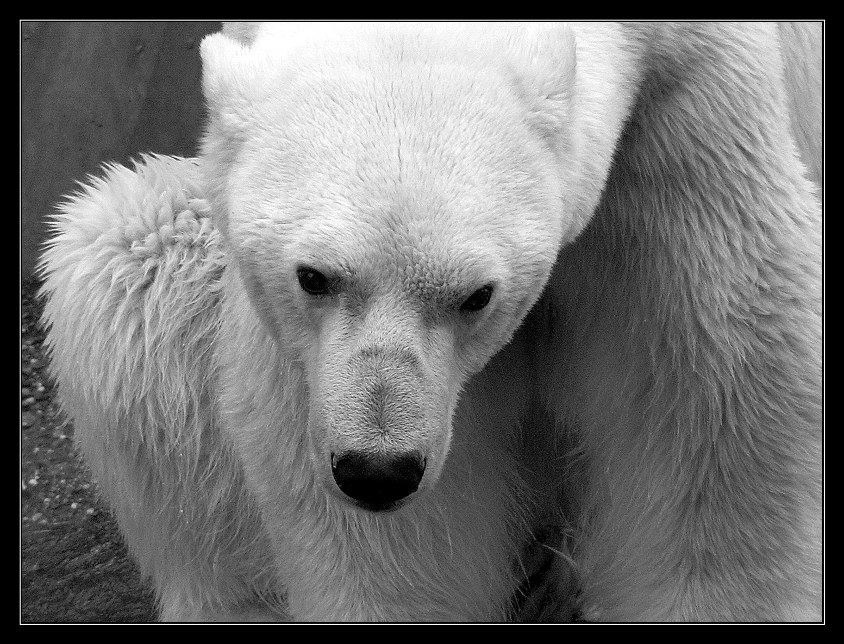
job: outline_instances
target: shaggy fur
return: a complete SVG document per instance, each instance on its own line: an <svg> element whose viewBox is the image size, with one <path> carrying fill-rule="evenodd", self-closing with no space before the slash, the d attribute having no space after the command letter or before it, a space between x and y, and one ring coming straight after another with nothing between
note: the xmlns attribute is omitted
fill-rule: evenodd
<svg viewBox="0 0 844 644"><path fill-rule="evenodd" d="M821 616L820 526L821 364L820 222L818 201L794 142L817 173L818 126L806 112L791 112L817 35L807 25L742 24L343 25L234 25L203 41L202 54L209 123L200 160L147 156L130 169L112 166L62 205L42 266L53 371L80 445L143 571L152 578L165 620L786 620L817 620ZM356 508L332 479L333 454L346 450L379 455L423 453L427 464L418 489L393 513ZM296 279L302 265L330 276L326 295L308 295ZM469 313L460 304L485 284L494 287L488 306Z"/></svg>

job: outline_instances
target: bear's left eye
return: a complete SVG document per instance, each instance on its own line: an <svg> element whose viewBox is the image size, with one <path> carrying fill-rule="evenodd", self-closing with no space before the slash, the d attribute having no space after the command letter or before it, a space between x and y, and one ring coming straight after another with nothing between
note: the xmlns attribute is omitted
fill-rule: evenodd
<svg viewBox="0 0 844 644"><path fill-rule="evenodd" d="M301 288L310 295L328 295L330 286L328 278L320 272L309 267L301 267L297 269L297 277Z"/></svg>
<svg viewBox="0 0 844 644"><path fill-rule="evenodd" d="M472 312L480 311L482 309L489 303L493 290L492 285L487 285L473 292L463 303L460 308L461 311Z"/></svg>

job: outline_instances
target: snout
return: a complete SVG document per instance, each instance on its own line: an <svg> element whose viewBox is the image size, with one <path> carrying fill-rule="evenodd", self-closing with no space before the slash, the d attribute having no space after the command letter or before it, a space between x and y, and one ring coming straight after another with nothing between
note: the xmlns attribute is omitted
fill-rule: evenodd
<svg viewBox="0 0 844 644"><path fill-rule="evenodd" d="M426 458L417 452L394 454L374 454L358 451L349 451L344 453L331 455L332 473L338 488L360 506L368 510L379 512L394 510L401 506L402 501L417 490L424 474L426 466Z"/></svg>

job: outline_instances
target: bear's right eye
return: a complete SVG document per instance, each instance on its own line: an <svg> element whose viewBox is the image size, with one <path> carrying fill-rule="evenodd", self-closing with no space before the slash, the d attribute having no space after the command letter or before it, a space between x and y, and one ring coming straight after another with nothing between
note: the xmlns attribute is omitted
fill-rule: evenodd
<svg viewBox="0 0 844 644"><path fill-rule="evenodd" d="M318 271L309 267L302 267L297 270L297 277L301 288L310 295L327 295L329 292L329 283L328 279L325 275Z"/></svg>
<svg viewBox="0 0 844 644"><path fill-rule="evenodd" d="M486 307L492 297L493 287L491 284L483 287L477 290L468 298L464 301L460 308L462 311L471 312L476 312Z"/></svg>

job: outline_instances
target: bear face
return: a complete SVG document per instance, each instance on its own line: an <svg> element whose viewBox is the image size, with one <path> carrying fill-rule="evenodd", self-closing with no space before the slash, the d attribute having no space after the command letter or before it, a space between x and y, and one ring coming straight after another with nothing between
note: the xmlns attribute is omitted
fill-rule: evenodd
<svg viewBox="0 0 844 644"><path fill-rule="evenodd" d="M449 449L452 416L461 389L508 341L545 286L567 225L561 177L554 162L559 142L546 137L541 124L554 114L541 116L528 105L524 90L502 60L489 59L472 72L428 43L421 45L405 38L369 40L365 31L353 47L343 40L323 50L281 51L255 44L250 50L220 34L204 41L205 87L212 113L205 147L212 204L255 311L289 359L304 366L309 392L308 440L313 469L328 491L371 509L391 509L436 483ZM395 489L383 499L363 481L346 478L343 463L357 463L354 468Z"/></svg>

